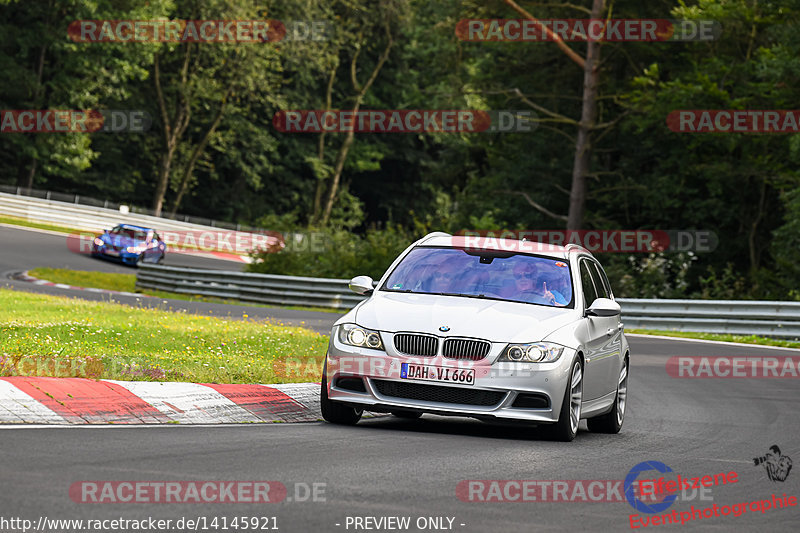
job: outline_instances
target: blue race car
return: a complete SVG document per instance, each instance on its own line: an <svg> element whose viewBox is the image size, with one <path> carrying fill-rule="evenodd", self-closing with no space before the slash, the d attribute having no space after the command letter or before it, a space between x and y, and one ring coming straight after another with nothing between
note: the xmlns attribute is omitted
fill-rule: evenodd
<svg viewBox="0 0 800 533"><path fill-rule="evenodd" d="M111 258L119 260L125 264L135 266L140 262L159 263L163 260L166 252L166 246L154 229L124 224L120 224L98 236L94 239L92 247L92 256Z"/></svg>

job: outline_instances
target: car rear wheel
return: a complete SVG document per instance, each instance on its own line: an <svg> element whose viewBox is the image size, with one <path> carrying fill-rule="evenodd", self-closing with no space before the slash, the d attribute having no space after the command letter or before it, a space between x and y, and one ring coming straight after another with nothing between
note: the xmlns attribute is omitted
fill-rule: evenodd
<svg viewBox="0 0 800 533"><path fill-rule="evenodd" d="M611 411L604 415L587 420L587 425L590 431L600 433L605 433L614 434L619 433L623 423L627 402L628 360L626 357L619 375L617 391L615 401Z"/></svg>
<svg viewBox="0 0 800 533"><path fill-rule="evenodd" d="M404 419L417 419L422 416L422 412L408 411L396 410L391 412L391 414L396 417Z"/></svg>
<svg viewBox="0 0 800 533"><path fill-rule="evenodd" d="M363 413L363 409L358 409L330 400L328 396L326 370L325 368L321 381L320 402L320 406L323 419L331 423L343 425L354 425L359 421Z"/></svg>
<svg viewBox="0 0 800 533"><path fill-rule="evenodd" d="M582 378L583 374L581 360L576 358L572 366L570 374L570 378L567 384L558 422L549 427L549 433L553 439L566 442L572 441L576 436L580 420L582 399Z"/></svg>

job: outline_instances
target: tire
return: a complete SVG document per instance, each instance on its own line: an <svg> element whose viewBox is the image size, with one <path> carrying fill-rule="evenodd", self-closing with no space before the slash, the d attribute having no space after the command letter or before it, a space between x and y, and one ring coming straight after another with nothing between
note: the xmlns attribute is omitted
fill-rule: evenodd
<svg viewBox="0 0 800 533"><path fill-rule="evenodd" d="M422 412L408 411L404 411L399 410L395 411L392 411L391 414L396 417L403 419L418 419L422 416Z"/></svg>
<svg viewBox="0 0 800 533"><path fill-rule="evenodd" d="M556 440L564 442L569 442L573 440L577 434L580 417L582 399L583 367L580 359L576 358L572 365L570 372L570 377L565 388L564 397L561 408L558 422L552 425L548 428L550 437Z"/></svg>
<svg viewBox="0 0 800 533"><path fill-rule="evenodd" d="M331 423L342 425L355 425L360 419L363 413L363 409L358 409L333 401L328 398L326 369L325 367L321 381L320 402L321 413L324 420Z"/></svg>
<svg viewBox="0 0 800 533"><path fill-rule="evenodd" d="M617 391L614 403L610 412L604 415L592 418L587 420L587 425L590 431L597 433L618 434L624 421L624 417L627 405L627 387L629 363L628 358L626 358L621 369L618 381Z"/></svg>

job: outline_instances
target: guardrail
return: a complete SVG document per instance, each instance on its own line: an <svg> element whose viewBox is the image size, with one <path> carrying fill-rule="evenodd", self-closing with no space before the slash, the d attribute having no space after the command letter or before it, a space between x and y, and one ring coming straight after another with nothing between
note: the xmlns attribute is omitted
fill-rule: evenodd
<svg viewBox="0 0 800 533"><path fill-rule="evenodd" d="M175 221L179 223L186 223L204 227L220 228L237 231L258 232L263 230L248 225L236 224L214 220L209 218L192 216L183 214L172 215L165 212L156 218L152 210L129 204L122 204L107 200L100 200L89 196L14 186L0 185L0 192L8 196L24 197L33 203L37 200L53 201L71 205L77 208L81 206L107 209L115 213L129 214L150 216L156 222L150 225L158 228L164 222Z"/></svg>
<svg viewBox="0 0 800 533"><path fill-rule="evenodd" d="M672 300L626 299L619 298L619 302L622 307L625 326L629 328L668 330L690 332L700 332L792 338L800 338L800 303L775 301L719 300Z"/></svg>
<svg viewBox="0 0 800 533"><path fill-rule="evenodd" d="M286 276L186 268L146 264L140 264L137 274L136 288L153 289L188 294L194 294L276 305L308 306L344 310L350 309L364 298L348 290L349 280ZM629 299L620 298L616 300L622 305L622 318L627 328L752 335L788 338L800 338L800 303L773 301L679 300Z"/></svg>
<svg viewBox="0 0 800 533"><path fill-rule="evenodd" d="M187 231L218 230L222 228L196 224L117 210L70 203L51 199L43 199L24 196L17 196L0 192L0 213L32 222L46 223L59 226L94 232L109 229L119 223L124 223L154 228L158 231Z"/></svg>
<svg viewBox="0 0 800 533"><path fill-rule="evenodd" d="M349 280L286 276L163 266L142 263L137 270L136 288L162 290L185 294L193 294L275 305L307 306L345 310L353 307L364 298L349 291L348 286Z"/></svg>
<svg viewBox="0 0 800 533"><path fill-rule="evenodd" d="M69 203L56 200L13 195L0 192L0 215L6 215L31 222L43 223L93 233L98 233L122 223L154 228L162 237L168 246L205 252L216 252L243 257L253 248L259 248L280 243L277 233L252 232L232 230L226 227L208 226L129 212Z"/></svg>

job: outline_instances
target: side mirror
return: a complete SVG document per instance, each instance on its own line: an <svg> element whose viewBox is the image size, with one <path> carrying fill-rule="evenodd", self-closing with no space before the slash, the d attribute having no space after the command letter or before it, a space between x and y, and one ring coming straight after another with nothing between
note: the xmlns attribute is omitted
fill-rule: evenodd
<svg viewBox="0 0 800 533"><path fill-rule="evenodd" d="M586 309L585 316L611 317L613 316L620 315L621 311L620 305L616 302L607 298L598 298Z"/></svg>
<svg viewBox="0 0 800 533"><path fill-rule="evenodd" d="M374 289L373 286L373 282L372 278L368 276L363 275L352 278L349 283L349 289L357 294L364 295L371 295Z"/></svg>

